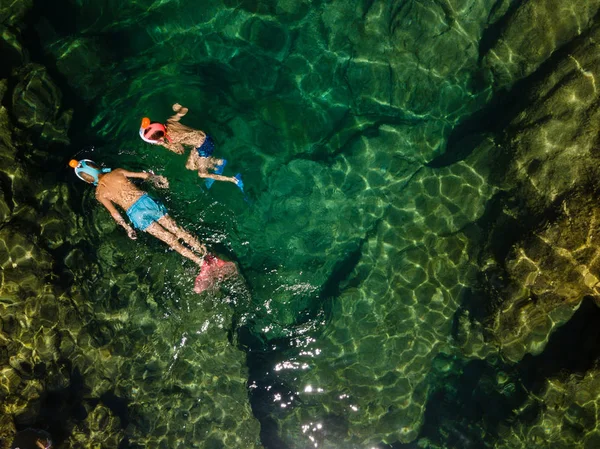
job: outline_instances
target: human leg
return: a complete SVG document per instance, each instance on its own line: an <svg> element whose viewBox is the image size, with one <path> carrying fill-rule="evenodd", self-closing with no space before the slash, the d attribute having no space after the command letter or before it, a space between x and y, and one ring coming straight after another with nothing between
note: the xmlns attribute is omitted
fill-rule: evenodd
<svg viewBox="0 0 600 449"><path fill-rule="evenodd" d="M205 245L201 244L198 239L188 232L182 228L167 214L166 214L157 221L160 225L178 238L181 239L189 245L192 249L198 253L202 254L206 254L206 249Z"/></svg>
<svg viewBox="0 0 600 449"><path fill-rule="evenodd" d="M155 221L145 229L145 231L166 243L173 249L185 257L191 260L198 265L202 267L203 258L197 255L192 251L181 244L178 240L178 236L170 232Z"/></svg>

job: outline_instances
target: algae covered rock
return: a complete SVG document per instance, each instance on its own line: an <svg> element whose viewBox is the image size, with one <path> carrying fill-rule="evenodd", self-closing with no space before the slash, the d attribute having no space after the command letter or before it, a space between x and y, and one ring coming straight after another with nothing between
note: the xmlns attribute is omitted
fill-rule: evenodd
<svg viewBox="0 0 600 449"><path fill-rule="evenodd" d="M13 106L13 113L16 117L17 123L26 128L34 130L44 141L64 143L69 143L66 134L71 119L72 111L63 111L61 108L62 94L50 77L45 67L32 63L26 65L19 69L16 77L21 81L14 87L12 100Z"/></svg>
<svg viewBox="0 0 600 449"><path fill-rule="evenodd" d="M441 170L423 168L415 173L406 184L383 190L393 200L361 248L361 256L332 310L327 330L313 338L300 339L300 351L286 351L288 361L277 364L278 379L292 386L296 394L279 400L292 410L279 413L280 437L292 448L305 447L309 439L326 448L339 447L340 441L351 447L367 444L410 442L416 439L423 423L429 388L428 377L439 354L450 350L449 341L454 316L464 292L478 269L471 259L475 248L464 230L485 212L485 204L495 189L484 180L487 174L486 159L498 149L492 143L482 146L467 160ZM308 406L293 407L297 400ZM297 429L304 429L302 436Z"/></svg>
<svg viewBox="0 0 600 449"><path fill-rule="evenodd" d="M5 449L9 449L12 441L16 433L15 423L11 415L4 415L0 416L0 448Z"/></svg>
<svg viewBox="0 0 600 449"><path fill-rule="evenodd" d="M530 396L525 404L516 413L515 424L504 426L500 429L499 440L493 445L494 449L516 449L536 447L550 447L560 449L587 449L597 447L600 442L600 434L597 429L597 415L599 383L597 369L593 369L584 374L566 376L548 379L539 394ZM531 419L532 415L536 418Z"/></svg>
<svg viewBox="0 0 600 449"><path fill-rule="evenodd" d="M13 25L19 22L25 15L33 5L33 0L13 0L4 2L0 5L0 24L5 25Z"/></svg>
<svg viewBox="0 0 600 449"><path fill-rule="evenodd" d="M600 7L600 2L593 0L577 0L566 3L559 0L537 0L524 2L513 2L513 6L509 9L503 22L505 23L496 40L488 50L483 60L484 66L488 67L493 77L492 82L496 88L505 87L533 73L554 53L570 43L574 38L580 35L585 35L587 30L594 24L595 17Z"/></svg>
<svg viewBox="0 0 600 449"><path fill-rule="evenodd" d="M543 351L552 332L569 320L585 297L591 297L600 303L600 266L597 260L599 250L596 243L600 238L600 226L597 222L600 211L595 198L580 194L564 200L560 205L560 212L552 222L543 224L513 246L503 263L506 269L504 288L495 294L499 296L501 305L492 316L485 333L495 347L499 348L507 359L517 362L527 353L538 354ZM484 351L482 344L472 341L467 344L469 351ZM463 327L463 333L467 334L476 330ZM486 268L491 273L497 268L492 265Z"/></svg>
<svg viewBox="0 0 600 449"><path fill-rule="evenodd" d="M598 176L597 130L600 125L600 114L595 104L600 95L595 81L600 75L600 61L595 42L600 36L600 27L594 26L588 36L577 39L572 45L572 51L557 61L554 70L533 86L526 105L509 126L507 131L513 156L506 178L515 183L520 190L518 194L534 212L547 208L555 200L566 194L576 186L587 183Z"/></svg>
<svg viewBox="0 0 600 449"><path fill-rule="evenodd" d="M4 222L8 219L11 214L10 200L10 196L4 194L4 190L0 187L0 222Z"/></svg>
<svg viewBox="0 0 600 449"><path fill-rule="evenodd" d="M16 30L6 27L0 26L0 51L2 51L3 57L3 66L0 70L0 76L9 76L14 69L24 64L28 59L28 54L21 41L20 36ZM2 89L0 89L0 98L3 97Z"/></svg>
<svg viewBox="0 0 600 449"><path fill-rule="evenodd" d="M529 101L505 131L511 155L501 186L511 192L491 232L485 254L482 275L484 286L480 301L492 300L485 318L463 318L463 336L467 351L485 355L489 349L484 341L494 341L509 360L518 361L528 352L536 354L543 350L551 333L569 319L584 296L598 297L597 284L600 275L596 261L596 227L595 181L600 175L598 169L597 130L600 123L596 102L599 95L594 81L600 74L600 62L594 41L600 30L595 24L588 32L571 43L572 51L554 62L554 70L534 83L528 97ZM514 227L522 233L519 238L513 238L510 251L506 251L497 244L505 234L511 235Z"/></svg>
<svg viewBox="0 0 600 449"><path fill-rule="evenodd" d="M90 411L84 421L76 426L64 447L75 448L118 447L124 435L119 418L110 409L103 405L99 404Z"/></svg>
<svg viewBox="0 0 600 449"><path fill-rule="evenodd" d="M260 447L258 425L247 402L245 354L232 344L236 325L250 331L258 342L285 346L268 373L290 388L288 398L274 398L279 436L289 448L358 446L414 442L423 426L436 362L454 351L452 336L458 326L467 356L501 355L513 362L543 350L550 333L568 320L584 296L597 297L596 210L592 194L598 173L597 56L596 2L527 1L255 2L228 0L198 7L195 1L181 0L175 7L167 2L131 3L118 8L108 1L70 3L73 29L45 18L37 24L45 54L89 108L90 122L99 135L127 144L134 141L140 113L158 114L176 93L198 108L191 124L214 130L226 158L246 170L252 206L235 212L233 247L253 295L240 283L199 299L188 292L193 270L145 235L131 243L87 192L81 214L73 211L76 199L63 184L46 190L28 181L27 169L16 162L8 111L0 107L0 222L0 251L3 341L18 338L20 343L2 346L2 407L25 422L33 420L42 393L35 371L45 369L52 392L78 381L85 392L85 419L76 419L70 447L120 446L126 437L132 445L159 447ZM26 147L38 143L65 143L71 112L63 110L61 94L43 66L28 64L15 73L11 112ZM528 77L542 66L544 70L522 84L524 108L494 135L486 135L466 159L458 150L446 167L433 159L445 150L453 128L498 91ZM547 405L538 422L507 425L506 444L575 444L575 431L558 435L563 412L572 423L592 415L584 400L568 408L569 399L550 388L542 394ZM455 315L479 271L492 313L484 323ZM480 250L487 231L493 240L503 228L496 218L520 225L507 251ZM166 166L168 156L143 153L133 146L119 150L118 157ZM14 32L3 34L15 65L26 62ZM115 409L106 398L127 406L128 428ZM185 199L203 204L195 186ZM72 374L59 365L64 358L74 367ZM580 381L572 390L593 391ZM593 448L592 433L581 439ZM491 85L482 85L481 67ZM228 246L227 237L209 236Z"/></svg>

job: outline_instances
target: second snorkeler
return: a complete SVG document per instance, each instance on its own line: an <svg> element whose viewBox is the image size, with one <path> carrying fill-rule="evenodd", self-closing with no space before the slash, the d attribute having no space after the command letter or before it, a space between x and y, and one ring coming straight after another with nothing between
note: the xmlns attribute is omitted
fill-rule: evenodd
<svg viewBox="0 0 600 449"><path fill-rule="evenodd" d="M188 127L180 123L180 119L187 114L188 109L177 103L172 107L175 114L167 120L166 125L158 122L151 122L149 118L143 118L139 132L140 137L146 142L155 145L160 145L178 154L185 154L184 146L191 146L192 149L186 163L186 168L190 170L196 170L199 177L206 179L206 185L209 189L215 180L235 183L243 192L243 183L239 174L233 177L223 176L222 173L227 161L213 157L214 147L213 139L202 131Z"/></svg>

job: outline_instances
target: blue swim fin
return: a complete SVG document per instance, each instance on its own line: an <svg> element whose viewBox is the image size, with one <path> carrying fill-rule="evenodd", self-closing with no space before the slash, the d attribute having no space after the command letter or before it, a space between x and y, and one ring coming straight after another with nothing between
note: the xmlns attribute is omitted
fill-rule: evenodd
<svg viewBox="0 0 600 449"><path fill-rule="evenodd" d="M244 186L243 182L241 178L241 173L239 173L235 175L235 179L237 179L237 184L236 184L239 189L244 193Z"/></svg>
<svg viewBox="0 0 600 449"><path fill-rule="evenodd" d="M221 164L216 165L214 171L215 174L222 174L227 163L227 160L223 159ZM210 189L215 181L214 179L210 178L209 178L205 180L205 184L207 189Z"/></svg>

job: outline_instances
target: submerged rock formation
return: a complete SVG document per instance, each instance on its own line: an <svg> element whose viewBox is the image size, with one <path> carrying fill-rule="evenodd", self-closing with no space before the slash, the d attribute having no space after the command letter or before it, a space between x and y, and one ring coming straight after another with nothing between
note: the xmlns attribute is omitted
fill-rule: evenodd
<svg viewBox="0 0 600 449"><path fill-rule="evenodd" d="M337 2L236 1L211 2L200 10L194 1L133 3L60 1L60 18L49 5L32 19L47 67L31 60L14 24L23 19L27 1L0 8L3 23L2 46L11 57L10 79L1 81L0 129L0 220L2 408L13 420L1 421L4 435L23 425L40 422L50 393L70 392L84 410L69 410L66 400L55 407L69 418L62 437L65 447L129 444L141 446L258 447L258 427L247 402L245 359L235 343L249 350L253 396L269 397L259 408L264 424L276 428L277 443L290 449L360 447L413 442L423 447L591 447L596 443L593 370L568 377L540 372L536 383L518 377L529 357L543 355L553 334L572 318L586 297L598 302L597 224L598 160L599 1L511 0L472 0ZM212 243L235 253L249 288L233 284L220 295L200 299L189 292L191 273L152 241L129 242L89 194L48 177L39 161L57 170L66 155L62 148L72 116L51 73L87 107L90 125L86 132L110 140L95 150L103 161L159 170L173 179L172 213ZM171 154L143 146L136 134L141 115L165 118L176 100L191 108L187 123L212 133L229 168L244 172L247 198L218 183L208 194ZM443 390L443 382L458 382L470 362L485 364L481 392L495 392L518 412L471 423L459 416L452 425L444 414L436 430L433 396Z"/></svg>
<svg viewBox="0 0 600 449"><path fill-rule="evenodd" d="M542 351L552 331L568 320L583 298L588 295L599 300L597 286L600 274L596 266L597 236L596 216L599 212L596 205L597 180L600 175L598 168L597 133L600 123L596 105L598 94L595 81L600 74L596 40L600 29L596 26L570 44L572 50L560 58L556 57L547 76L533 84L525 107L510 124L506 131L512 158L508 165L503 186L511 192L511 199L497 220L498 227L490 233L484 273L488 279L504 278L504 286L486 287L485 294L494 296L498 304L490 330L493 335L491 339L509 359L516 362L529 352L536 354ZM509 251L496 248L495 243L507 229L520 225L522 233ZM480 343L476 344L471 335L472 351L485 351ZM520 205L516 206L514 198L518 198Z"/></svg>
<svg viewBox="0 0 600 449"><path fill-rule="evenodd" d="M260 447L257 424L247 402L245 355L230 344L231 310L226 304L200 306L187 283L173 297L194 311L161 323L156 316L170 307L160 299L154 300L151 285L157 293L156 283L170 271L177 277L189 277L180 266L166 267L164 258L144 262L158 267L150 283L127 256L134 244L114 245L115 225L106 213L96 208L92 217L75 211L79 200L93 210L94 196L71 190L63 180L50 174L66 172L64 147L72 113L62 102L63 95L44 66L31 61L25 51L19 51L20 58L14 58L9 78L0 80L0 233L0 427L0 447L8 447L17 430L37 425L52 432L55 446L65 448L132 446L191 447ZM2 34L2 47L21 49L19 28ZM0 9L0 15L16 22L24 15L25 3L14 2L13 10Z"/></svg>

